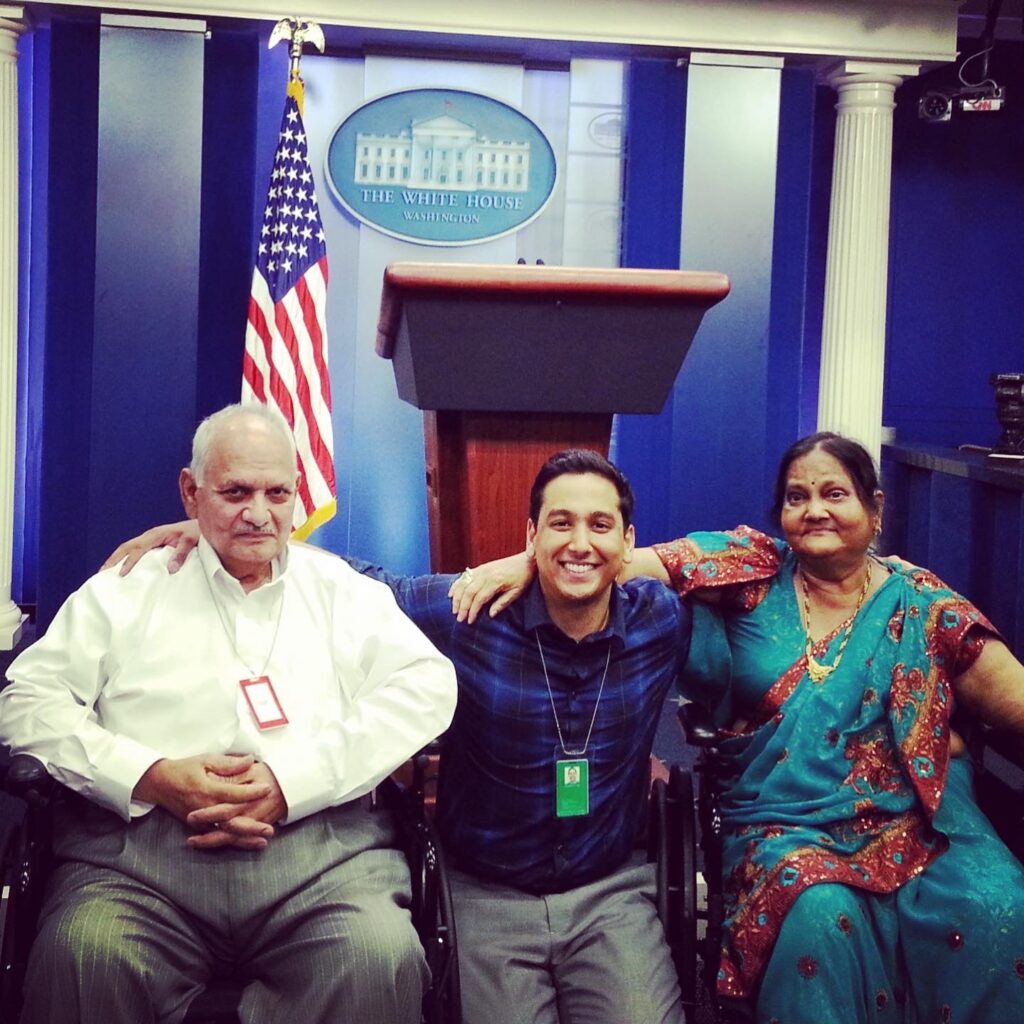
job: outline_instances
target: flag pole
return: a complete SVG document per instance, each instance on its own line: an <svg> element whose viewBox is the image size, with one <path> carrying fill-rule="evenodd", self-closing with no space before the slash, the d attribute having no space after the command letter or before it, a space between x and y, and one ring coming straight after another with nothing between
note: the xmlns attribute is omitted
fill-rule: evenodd
<svg viewBox="0 0 1024 1024"><path fill-rule="evenodd" d="M293 537L303 540L335 514L337 489L333 458L332 404L328 360L326 301L328 274L326 244L309 157L302 110L303 85L298 68L305 42L325 51L323 31L317 23L301 18L283 18L273 27L267 48L287 39L291 61L285 104L258 243L251 290L242 369L242 402L255 401L277 408L295 436L298 475Z"/></svg>

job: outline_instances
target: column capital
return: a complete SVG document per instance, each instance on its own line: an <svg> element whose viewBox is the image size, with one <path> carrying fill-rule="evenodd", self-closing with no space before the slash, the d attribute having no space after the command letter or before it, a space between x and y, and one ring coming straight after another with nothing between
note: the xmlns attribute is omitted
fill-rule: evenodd
<svg viewBox="0 0 1024 1024"><path fill-rule="evenodd" d="M24 30L26 26L26 17L25 8L21 5L0 4L0 30L13 32L17 34Z"/></svg>
<svg viewBox="0 0 1024 1024"><path fill-rule="evenodd" d="M17 61L17 37L26 30L25 11L22 6L17 6L0 4L0 60Z"/></svg>
<svg viewBox="0 0 1024 1024"><path fill-rule="evenodd" d="M876 83L886 85L891 84L894 89L900 85L904 79L917 76L921 69L921 64L886 61L870 61L858 59L844 59L824 67L819 74L820 79L838 90L854 84Z"/></svg>

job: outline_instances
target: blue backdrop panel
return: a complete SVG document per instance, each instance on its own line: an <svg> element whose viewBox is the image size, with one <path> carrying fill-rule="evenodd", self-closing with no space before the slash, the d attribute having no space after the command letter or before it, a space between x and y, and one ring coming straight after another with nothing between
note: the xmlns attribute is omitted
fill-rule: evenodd
<svg viewBox="0 0 1024 1024"><path fill-rule="evenodd" d="M623 265L719 269L733 277L734 292L708 317L661 416L617 418L617 457L638 491L637 523L641 542L673 535L684 529L745 521L767 527L768 492L777 458L794 439L815 429L820 334L834 122L834 92L816 86L810 70L773 71L762 69L695 69L699 75L718 74L724 84L720 95L712 86L709 113L696 106L688 121L686 73L674 60L630 62ZM680 261L678 229L684 194L693 197Z"/></svg>
<svg viewBox="0 0 1024 1024"><path fill-rule="evenodd" d="M186 462L196 403L196 362L201 168L203 33L104 27L101 31L98 143L94 354L91 370L90 477L86 549L90 565L97 565L114 545L141 525L160 521L173 504L179 468ZM146 485L139 487L142 466Z"/></svg>
<svg viewBox="0 0 1024 1024"><path fill-rule="evenodd" d="M796 435L803 436L817 430L817 406L825 280L836 120L836 93L831 87L818 85L816 89L812 143L808 234L805 240L809 257L804 299L804 340L801 372L802 388L799 426ZM775 261L785 257L777 249ZM786 92L784 83L784 108Z"/></svg>
<svg viewBox="0 0 1024 1024"><path fill-rule="evenodd" d="M46 205L47 235L45 254L34 254L46 264L45 333L39 329L33 296L33 359L41 348L44 362L43 408L34 412L42 433L39 498L38 619L45 626L71 589L89 574L90 560L84 543L89 516L91 387L93 340L94 275L96 243L96 171L99 59L97 24L54 21L50 35L49 69L37 68L37 75L49 70L49 130L45 183L32 178L39 202Z"/></svg>
<svg viewBox="0 0 1024 1024"><path fill-rule="evenodd" d="M254 213L261 214L273 153L257 175L255 165L255 146L257 135L257 94L261 40L255 31L232 31L217 26L206 43L202 123L202 195L198 319L196 420L240 398L243 349L254 252L252 236ZM279 124L284 88L282 83L278 107L273 115Z"/></svg>
<svg viewBox="0 0 1024 1024"><path fill-rule="evenodd" d="M814 431L816 425L817 369L820 357L820 333L830 174L822 173L815 160L819 103L813 70L808 69L784 70L781 77L778 150L771 275L771 305L767 376L767 409L765 449L769 472L781 454L799 437ZM831 130L833 118L823 117ZM830 156L832 134L828 134Z"/></svg>
<svg viewBox="0 0 1024 1024"><path fill-rule="evenodd" d="M768 349L781 71L776 68L693 65L689 71L684 178L681 265L688 269L725 271L733 282L729 298L708 313L675 384L671 506L671 532L731 526L738 522L764 523L770 475L766 450Z"/></svg>
<svg viewBox="0 0 1024 1024"><path fill-rule="evenodd" d="M43 401L43 345L33 345L31 339L45 337L46 257L46 203L35 200L44 195L48 168L48 137L50 33L46 27L18 39L19 162L22 185L19 192L19 305L17 367L16 447L12 565L12 594L16 603L35 604L37 592L42 441L40 412Z"/></svg>
<svg viewBox="0 0 1024 1024"><path fill-rule="evenodd" d="M623 212L622 266L678 270L686 109L686 70L674 60L637 60L629 63L626 98L627 155L623 186L624 205ZM661 413L653 416L627 415L616 418L614 458L629 478L637 496L635 520L638 542L643 544L672 536L669 461L672 451L673 397L671 391Z"/></svg>

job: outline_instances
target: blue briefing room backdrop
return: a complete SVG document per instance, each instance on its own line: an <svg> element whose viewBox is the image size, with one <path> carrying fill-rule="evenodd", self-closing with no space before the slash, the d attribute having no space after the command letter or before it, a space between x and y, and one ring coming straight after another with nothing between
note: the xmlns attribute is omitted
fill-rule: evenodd
<svg viewBox="0 0 1024 1024"><path fill-rule="evenodd" d="M451 54L451 40L437 40L444 57L336 53L304 60L308 129L330 259L329 315L339 497L339 516L313 538L329 548L359 553L403 572L428 567L420 413L397 400L389 366L372 352L383 263L398 258L612 263L620 258L591 226L592 252L568 244L573 226L617 224L622 196L621 264L722 270L733 278L733 294L707 318L662 414L617 421L614 455L636 483L641 543L695 528L749 522L763 526L773 465L784 446L814 425L834 98L807 70L760 61L746 66L604 53L591 63L559 55L538 65L509 61L498 45ZM179 512L175 481L197 418L236 398L253 246L283 101L288 56L264 48L270 25L217 22L211 32L133 28L57 11L22 38L22 306L15 599L36 606L41 624L119 540ZM1003 122L925 126L914 121L914 81L898 92L886 417L916 440L957 440L986 404L987 374L1020 356L1008 302L982 313L986 263L1008 279L1019 269L1020 178L999 155L1024 122L1024 110L1010 108ZM324 187L322 161L329 134L349 109L387 89L442 84L477 88L521 108L547 132L565 172L550 210L518 235L444 253L385 237L349 218ZM602 162L574 132L580 116L614 109L618 90L626 146ZM983 200L972 186L979 174L994 194ZM954 357L963 373L945 374L938 368ZM629 373L627 350L610 373Z"/></svg>

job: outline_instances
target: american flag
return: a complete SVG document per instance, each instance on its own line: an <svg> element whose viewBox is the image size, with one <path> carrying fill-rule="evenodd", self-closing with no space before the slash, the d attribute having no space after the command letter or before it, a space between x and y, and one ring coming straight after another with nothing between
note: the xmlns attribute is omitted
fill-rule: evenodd
<svg viewBox="0 0 1024 1024"><path fill-rule="evenodd" d="M243 362L242 402L256 401L276 406L291 427L296 441L301 479L295 508L294 535L302 540L336 513L336 494L325 310L328 270L324 232L318 209L302 117L302 82L296 75L289 84L253 274Z"/></svg>

